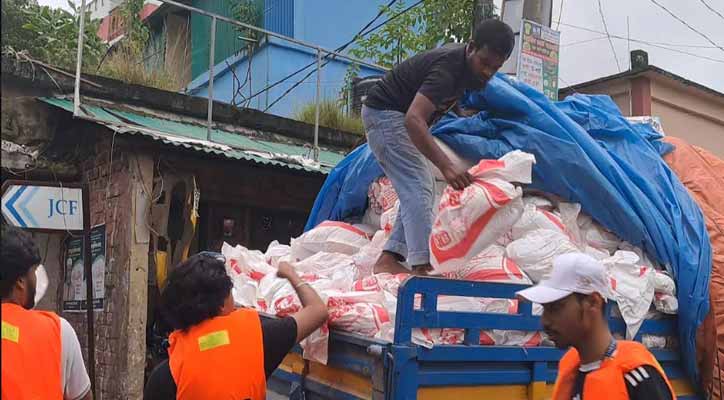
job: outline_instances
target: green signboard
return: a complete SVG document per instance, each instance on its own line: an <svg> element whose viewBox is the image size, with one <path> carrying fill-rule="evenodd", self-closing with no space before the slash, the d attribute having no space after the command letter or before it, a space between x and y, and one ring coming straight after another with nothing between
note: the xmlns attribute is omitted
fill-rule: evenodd
<svg viewBox="0 0 724 400"><path fill-rule="evenodd" d="M542 92L549 98L554 101L558 99L558 76L560 33L550 28L528 20L522 20L521 43L517 66L517 78Z"/></svg>

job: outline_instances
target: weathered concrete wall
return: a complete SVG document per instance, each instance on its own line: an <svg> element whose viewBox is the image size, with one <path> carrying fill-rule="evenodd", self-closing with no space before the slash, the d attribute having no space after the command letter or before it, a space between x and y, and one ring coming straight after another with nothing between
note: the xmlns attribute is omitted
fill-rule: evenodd
<svg viewBox="0 0 724 400"><path fill-rule="evenodd" d="M133 232L133 171L136 160L129 158L130 150L124 138L116 137L111 160L111 149L112 135L98 127L98 134L87 139L92 142L86 158L81 165L83 180L89 182L91 225L106 224L106 258L104 311L95 313L95 333L96 399L136 399L142 396L137 382L139 375L142 386L143 374L143 363L139 366L135 358L145 356L145 346L138 347L139 340L145 345L145 324L138 326L145 318L145 297L133 298L138 282L135 272L131 273L132 268ZM77 331L87 364L87 326L85 313L63 313L64 317L68 319ZM142 313L141 318L134 313ZM147 266L147 248L146 244L146 262ZM142 286L145 291L145 280Z"/></svg>
<svg viewBox="0 0 724 400"><path fill-rule="evenodd" d="M39 249L42 264L47 272L49 280L49 285L44 297L36 305L36 309L51 311L58 313L61 309L62 301L63 275L63 260L61 260L63 250L62 248L65 237L65 233L33 233L33 237Z"/></svg>
<svg viewBox="0 0 724 400"><path fill-rule="evenodd" d="M22 145L34 145L44 142L48 142L52 139L55 129L55 119L51 117L51 113L47 107L40 107L36 96L45 96L51 92L47 90L29 88L18 84L12 80L2 79L2 95L0 117L0 126L2 130L2 138Z"/></svg>

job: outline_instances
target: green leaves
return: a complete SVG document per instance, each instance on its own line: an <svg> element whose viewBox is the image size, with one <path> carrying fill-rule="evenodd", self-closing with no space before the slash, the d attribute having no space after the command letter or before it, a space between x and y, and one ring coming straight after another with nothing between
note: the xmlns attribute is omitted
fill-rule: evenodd
<svg viewBox="0 0 724 400"><path fill-rule="evenodd" d="M263 22L263 2L258 0L238 0L233 6L232 12L235 19L241 22L258 27L262 26ZM259 32L247 28L235 27L235 28L243 38L255 40L257 42L251 42L250 45L254 47L258 46L261 36Z"/></svg>
<svg viewBox="0 0 724 400"><path fill-rule="evenodd" d="M71 69L75 66L77 51L78 27L78 16L62 9L56 9L46 6L41 6L33 1L2 0L3 17L2 24L2 42L4 48L9 47L17 51L27 51L31 57L50 64ZM107 47L97 38L98 21L90 21L90 13L86 13L83 67L94 67Z"/></svg>
<svg viewBox="0 0 724 400"><path fill-rule="evenodd" d="M472 29L474 0L461 0L457 1L443 0L426 0L420 5L413 8L384 25L376 31L357 41L355 47L349 52L355 57L369 59L378 64L391 67L417 53L440 46L445 43L456 42L464 42L469 39ZM391 7L382 6L379 8L385 12L380 21L384 21L402 12L412 3L399 1Z"/></svg>

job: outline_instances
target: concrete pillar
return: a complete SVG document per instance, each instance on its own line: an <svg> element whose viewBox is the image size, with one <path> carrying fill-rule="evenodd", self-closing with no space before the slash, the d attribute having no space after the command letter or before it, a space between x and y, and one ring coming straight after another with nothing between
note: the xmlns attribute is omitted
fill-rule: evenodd
<svg viewBox="0 0 724 400"><path fill-rule="evenodd" d="M635 78L631 79L630 83L631 87L631 116L647 116L651 115L651 86L649 78L644 76L640 76Z"/></svg>
<svg viewBox="0 0 724 400"><path fill-rule="evenodd" d="M148 226L150 225L150 207L152 188L154 163L152 157L142 153L130 154L131 185L130 189L132 198L131 205L132 210L128 223L133 228L129 230L131 235L128 304L127 313L128 321L126 332L128 342L127 363L126 398L132 399L141 398L143 390L146 350L146 329L148 296L149 246L150 238Z"/></svg>

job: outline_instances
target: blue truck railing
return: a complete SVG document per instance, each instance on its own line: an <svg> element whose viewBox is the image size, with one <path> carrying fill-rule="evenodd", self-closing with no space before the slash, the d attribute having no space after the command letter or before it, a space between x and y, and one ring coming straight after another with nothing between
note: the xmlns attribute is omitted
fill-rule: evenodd
<svg viewBox="0 0 724 400"><path fill-rule="evenodd" d="M292 354L287 358L294 358L295 367L286 361L275 374L275 380L291 384L290 398L378 399L393 400L448 398L454 400L469 398L493 398L523 400L544 400L549 398L557 373L557 364L565 351L552 347L488 346L479 344L481 331L495 329L525 331L541 331L540 316L533 315L531 302L520 302L516 314L439 311L437 305L439 296L462 296L466 297L514 299L516 292L528 286L522 285L464 281L425 277L410 277L399 287L394 339L391 343L347 333L331 331L329 363L325 366L302 360L298 354ZM679 352L669 349L651 350L674 385L679 399L689 400L698 399L681 366ZM464 342L458 345L438 345L428 348L414 344L412 340L413 330L419 328L459 328L465 331ZM662 319L644 321L635 340L641 340L642 335L676 336L676 317L668 316ZM626 327L621 318L609 317L609 325L613 332L624 334ZM610 316L611 303L606 308Z"/></svg>

